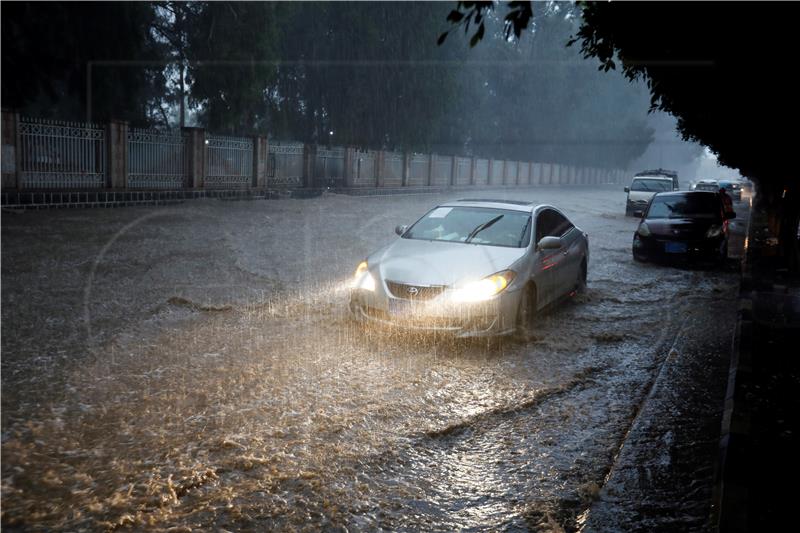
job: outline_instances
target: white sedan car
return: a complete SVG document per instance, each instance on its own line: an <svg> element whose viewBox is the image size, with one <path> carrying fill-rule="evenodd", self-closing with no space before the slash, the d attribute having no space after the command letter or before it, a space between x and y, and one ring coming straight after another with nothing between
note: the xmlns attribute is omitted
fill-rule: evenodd
<svg viewBox="0 0 800 533"><path fill-rule="evenodd" d="M553 206L505 200L460 200L435 207L412 225L397 227L398 239L370 255L357 266L351 292L350 309L358 320L411 329L449 332L459 337L503 335L516 332L526 334L536 313L544 307L585 286L589 255L588 236Z"/></svg>

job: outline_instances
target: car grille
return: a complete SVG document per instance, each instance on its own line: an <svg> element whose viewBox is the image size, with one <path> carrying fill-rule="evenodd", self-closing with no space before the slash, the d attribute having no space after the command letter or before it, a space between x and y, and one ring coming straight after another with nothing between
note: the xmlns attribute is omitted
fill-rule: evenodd
<svg viewBox="0 0 800 533"><path fill-rule="evenodd" d="M387 286L392 296L403 299L421 301L430 300L438 296L445 290L446 286L423 286L399 283L391 281L387 281Z"/></svg>

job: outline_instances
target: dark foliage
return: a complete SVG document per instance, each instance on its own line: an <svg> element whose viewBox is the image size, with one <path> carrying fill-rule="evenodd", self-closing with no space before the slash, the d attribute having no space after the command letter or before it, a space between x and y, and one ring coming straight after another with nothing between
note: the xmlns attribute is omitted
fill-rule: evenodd
<svg viewBox="0 0 800 533"><path fill-rule="evenodd" d="M800 51L796 34L798 4L715 3L705 2L680 4L665 2L580 2L583 24L568 44L579 44L584 57L598 59L600 70L609 71L619 67L630 80L645 81L651 93L651 108L665 111L677 117L679 130L685 139L699 142L712 150L722 163L759 182L762 201L767 204L773 218L773 230L780 235L785 254L792 268L798 268L797 229L800 218L800 181L797 177L794 147L798 135L792 133L800 117L795 69ZM458 25L470 20L481 20L496 7L492 2L459 2L449 21ZM518 37L517 24L524 30L530 21L517 16L510 21ZM510 12L518 11L520 2L507 2ZM476 32L472 38L473 45L484 36Z"/></svg>
<svg viewBox="0 0 800 533"><path fill-rule="evenodd" d="M136 2L4 2L2 8L2 106L21 109L35 115L70 120L85 120L87 116L96 121L112 118L128 120L136 124L146 124L148 102L164 83L160 66L146 63L160 58L148 32L155 16L149 4Z"/></svg>

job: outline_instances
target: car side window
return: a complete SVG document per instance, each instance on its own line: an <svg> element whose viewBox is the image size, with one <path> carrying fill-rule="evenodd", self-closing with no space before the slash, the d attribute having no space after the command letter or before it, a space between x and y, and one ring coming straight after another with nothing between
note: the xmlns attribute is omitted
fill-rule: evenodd
<svg viewBox="0 0 800 533"><path fill-rule="evenodd" d="M557 237L563 237L568 231L574 227L565 217L555 211L551 211L552 223L552 233L548 234Z"/></svg>
<svg viewBox="0 0 800 533"><path fill-rule="evenodd" d="M551 214L553 213L550 209L545 209L538 214L536 220L536 231L535 242L537 243L544 237L552 234L553 227Z"/></svg>

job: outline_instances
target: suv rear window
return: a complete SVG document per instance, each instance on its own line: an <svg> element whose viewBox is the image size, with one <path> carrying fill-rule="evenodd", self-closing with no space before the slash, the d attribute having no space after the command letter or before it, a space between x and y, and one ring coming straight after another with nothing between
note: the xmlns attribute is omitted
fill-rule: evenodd
<svg viewBox="0 0 800 533"><path fill-rule="evenodd" d="M632 182L630 189L631 191L646 192L660 192L671 191L673 188L672 180L655 178L635 178Z"/></svg>

